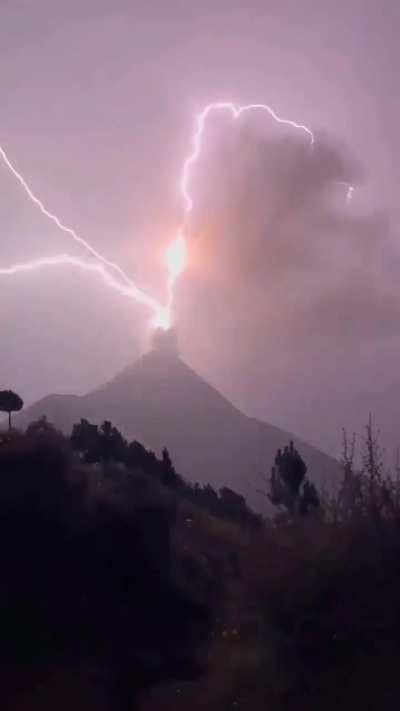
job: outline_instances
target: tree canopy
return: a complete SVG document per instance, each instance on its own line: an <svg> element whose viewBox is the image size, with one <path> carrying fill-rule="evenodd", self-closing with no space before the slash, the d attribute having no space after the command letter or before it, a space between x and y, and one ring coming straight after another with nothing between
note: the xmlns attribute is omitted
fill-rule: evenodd
<svg viewBox="0 0 400 711"><path fill-rule="evenodd" d="M4 390L0 392L0 411L8 413L9 419L9 429L11 429L11 413L13 412L20 411L23 407L24 404L22 398L16 393L11 390Z"/></svg>
<svg viewBox="0 0 400 711"><path fill-rule="evenodd" d="M284 450L278 449L275 459L275 465L272 469L269 483L270 487L268 497L274 505L284 507L290 516L297 515L304 515L319 507L319 498L315 487L311 482L306 479L307 467L301 456L291 440L289 446L284 447Z"/></svg>

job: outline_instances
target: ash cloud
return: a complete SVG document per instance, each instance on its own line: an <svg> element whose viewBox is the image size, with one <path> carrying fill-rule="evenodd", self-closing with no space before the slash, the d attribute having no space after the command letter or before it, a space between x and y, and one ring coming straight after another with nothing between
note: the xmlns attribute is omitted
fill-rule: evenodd
<svg viewBox="0 0 400 711"><path fill-rule="evenodd" d="M311 148L301 135L272 141L261 138L247 128L237 132L235 138L216 135L199 167L195 185L197 200L192 229L192 263L177 291L178 321L183 352L200 368L205 357L214 372L221 373L216 384L241 401L260 403L260 389L265 390L265 406L259 405L258 413L333 451L333 437L338 437L350 411L353 422L365 422L369 409L376 410L376 402L365 397L372 370L385 390L385 381L394 382L385 365L393 350L400 311L395 269L387 267L397 260L389 224L385 214L371 214L362 204L363 172L347 152L321 136ZM332 430L329 441L314 430L320 410L326 421L323 431ZM356 185L353 201L347 204L344 182ZM379 359L372 357L379 349Z"/></svg>

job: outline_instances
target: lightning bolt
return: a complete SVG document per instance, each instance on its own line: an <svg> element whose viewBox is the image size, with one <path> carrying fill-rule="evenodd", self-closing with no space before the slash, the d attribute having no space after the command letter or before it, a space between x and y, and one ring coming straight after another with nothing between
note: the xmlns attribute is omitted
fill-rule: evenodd
<svg viewBox="0 0 400 711"><path fill-rule="evenodd" d="M15 167L4 150L0 145L0 156L5 164L20 184L29 198L38 208L42 214L50 220L62 231L83 247L96 259L98 263L88 262L66 254L20 263L7 268L0 268L0 275L6 276L35 270L48 266L71 265L87 271L96 272L108 286L150 308L154 313L152 325L166 330L171 326L174 290L177 280L185 269L187 261L188 223L194 204L194 199L190 190L190 183L192 170L200 157L207 120L212 113L223 111L229 113L235 121L246 112L262 111L268 114L274 121L305 133L312 147L314 140L314 133L305 125L279 116L272 107L266 104L256 104L238 105L231 102L218 101L207 105L196 117L191 150L183 162L179 184L179 189L183 204L183 220L176 237L166 251L167 287L167 304L163 305L135 285L119 265L107 259L71 228L65 225L57 216L47 209L43 203L36 195L22 175ZM344 182L347 187L347 201L351 199L354 187ZM109 272L119 275L117 279Z"/></svg>
<svg viewBox="0 0 400 711"><path fill-rule="evenodd" d="M33 260L29 262L21 263L17 263L9 267L3 268L0 267L0 276L13 276L22 273L35 271L44 267L65 266L73 266L85 271L93 272L99 275L107 285L111 287L123 295L141 302L151 307L154 311L159 312L162 308L157 301L153 300L147 295L145 295L145 301L141 301L141 296L142 292L128 285L116 280L102 263L88 262L76 257L66 254L61 254L51 257L46 257Z"/></svg>
<svg viewBox="0 0 400 711"><path fill-rule="evenodd" d="M191 172L200 157L207 120L212 113L219 112L227 112L236 120L246 112L261 111L265 112L276 122L304 132L308 137L310 145L314 144L314 133L305 125L279 116L272 107L266 104L257 104L237 105L231 102L215 102L209 104L196 116L195 129L192 141L192 150L185 159L183 163L179 187L184 207L184 218L176 239L168 248L166 257L168 273L168 309L171 313L173 302L174 289L177 279L184 270L186 265L187 249L187 230L189 218L194 206L194 200L190 191Z"/></svg>
<svg viewBox="0 0 400 711"><path fill-rule="evenodd" d="M278 123L303 131L308 135L311 146L314 142L314 134L307 126L298 123L292 120L280 117L269 105L261 104L236 105L230 102L215 102L207 105L203 110L196 118L196 128L193 138L193 149L184 162L181 176L180 189L185 205L185 215L188 216L192 211L194 202L189 190L190 182L190 172L192 167L197 161L201 153L202 141L207 119L212 112L224 111L230 113L235 121L243 114L250 111L264 111Z"/></svg>
<svg viewBox="0 0 400 711"><path fill-rule="evenodd" d="M104 266L101 270L95 269L105 277L105 267L114 271L121 277L127 288L123 289L115 279L109 278L107 284L117 289L122 293L128 294L138 302L147 306L157 313L163 307L155 300L135 285L120 266L113 262L108 260L72 229L64 224L58 217L47 209L43 203L36 195L22 175L12 163L4 149L0 145L0 156L7 167L22 187L29 198L38 208L41 213L51 221L62 231L83 247ZM23 264L15 265L8 270L0 270L0 274L10 274L25 271L31 271L45 266L58 265L62 263L61 259L64 258L66 264L77 266L83 268L90 269L89 264L66 255L59 255L59 257L39 259L26 263L26 270Z"/></svg>
<svg viewBox="0 0 400 711"><path fill-rule="evenodd" d="M347 182L342 180L337 180L339 181L333 181L335 182L339 185L346 187L346 199L347 203L350 203L352 199L355 188L354 186Z"/></svg>

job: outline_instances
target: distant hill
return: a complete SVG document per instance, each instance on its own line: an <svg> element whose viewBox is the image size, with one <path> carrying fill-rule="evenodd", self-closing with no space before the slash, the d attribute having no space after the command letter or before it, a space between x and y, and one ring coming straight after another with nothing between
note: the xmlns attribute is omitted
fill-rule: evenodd
<svg viewBox="0 0 400 711"><path fill-rule="evenodd" d="M339 473L339 465L337 461L289 433L270 424L245 415L182 361L169 340L161 338L152 351L125 369L108 383L84 396L64 395L50 395L38 401L15 417L15 425L21 428L44 414L58 428L69 434L73 424L84 417L97 424L106 419L111 421L129 439L136 439L159 454L164 445L168 447L177 471L190 480L202 483L211 483L214 487L229 486L245 495L251 505L259 509L261 498L255 489L262 488L261 473L269 473L278 447L286 446L291 438L308 465L308 476L318 484L334 482Z"/></svg>

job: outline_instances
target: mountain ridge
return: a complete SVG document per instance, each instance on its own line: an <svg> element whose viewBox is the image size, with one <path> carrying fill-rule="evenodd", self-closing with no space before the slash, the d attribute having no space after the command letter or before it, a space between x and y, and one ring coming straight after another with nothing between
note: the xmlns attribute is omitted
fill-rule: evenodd
<svg viewBox="0 0 400 711"><path fill-rule="evenodd" d="M127 367L103 385L85 395L48 395L27 408L15 418L16 426L23 427L33 420L45 415L57 428L69 434L74 423L85 417L96 424L108 419L129 439L136 439L159 454L164 446L168 447L177 470L186 478L203 484L209 483L215 487L230 486L244 495L253 507L260 508L260 495L257 491L262 485L261 474L268 475L278 448L283 447L292 439L308 465L308 476L320 486L329 484L337 479L340 470L339 463L331 457L292 434L276 426L245 414L182 360L177 353L155 348Z"/></svg>

